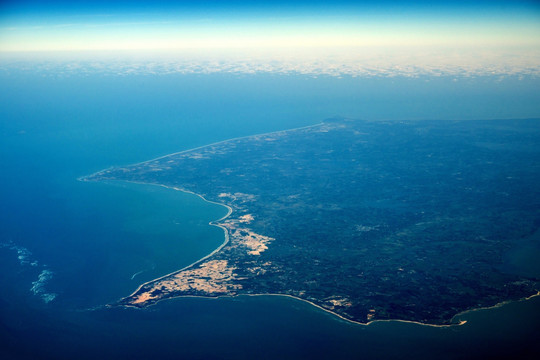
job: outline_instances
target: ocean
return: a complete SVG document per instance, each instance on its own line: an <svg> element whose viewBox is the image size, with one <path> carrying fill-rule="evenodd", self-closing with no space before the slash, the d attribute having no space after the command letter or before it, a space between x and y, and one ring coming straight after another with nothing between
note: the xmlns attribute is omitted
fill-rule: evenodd
<svg viewBox="0 0 540 360"><path fill-rule="evenodd" d="M275 296L245 297L214 299L184 298L165 301L144 310L105 307L136 289L140 284L183 267L210 253L223 242L224 231L207 223L226 214L226 208L205 202L197 196L151 185L80 182L78 178L111 166L130 164L230 138L309 125L336 115L365 119L464 119L525 118L538 116L538 79L502 78L393 78L313 77L302 75L179 74L147 75L61 74L13 70L0 74L0 195L0 355L2 359L169 358L219 359L286 358L414 358L534 357L540 353L540 298L460 315L467 323L461 327L439 328L400 322L381 322L366 326L351 324L298 300ZM538 274L533 258L519 257L519 249L515 251L526 271Z"/></svg>

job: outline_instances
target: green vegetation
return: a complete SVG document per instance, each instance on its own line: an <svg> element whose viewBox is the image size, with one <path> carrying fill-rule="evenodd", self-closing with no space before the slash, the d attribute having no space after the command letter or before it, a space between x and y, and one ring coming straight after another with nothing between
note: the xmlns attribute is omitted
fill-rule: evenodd
<svg viewBox="0 0 540 360"><path fill-rule="evenodd" d="M531 247L531 237L540 226L540 122L535 120L377 122L333 119L312 127L236 139L126 167L109 169L90 176L87 180L122 180L161 184L201 194L208 200L226 204L234 210L231 216L218 223L228 231L230 240L219 252L197 264L159 281L147 283L119 304L143 307L166 298L188 295L209 296L230 296L238 294L285 294L305 299L348 319L360 322L382 319L401 319L433 324L449 324L456 313L536 294L540 278L529 272L516 271L505 265L506 254L522 246ZM227 269L227 276L221 276L215 271L208 271L210 264Z"/></svg>

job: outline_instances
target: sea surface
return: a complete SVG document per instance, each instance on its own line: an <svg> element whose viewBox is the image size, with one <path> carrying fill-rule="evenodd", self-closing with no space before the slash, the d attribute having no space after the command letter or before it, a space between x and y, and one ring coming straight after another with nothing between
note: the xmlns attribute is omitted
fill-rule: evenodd
<svg viewBox="0 0 540 360"><path fill-rule="evenodd" d="M351 324L303 302L278 296L243 297L216 299L184 298L165 301L144 310L105 307L133 291L142 283L186 266L216 249L224 240L223 230L207 223L226 215L227 208L206 202L196 196L152 185L81 182L77 178L111 166L125 165L231 138L310 125L336 115L367 119L474 119L539 117L539 80L513 78L343 78L290 75L115 75L38 73L13 71L0 73L0 355L1 359L170 358L218 359L289 358L377 358L448 359L487 356L494 358L533 358L540 353L540 297L458 316L468 322L460 327L440 328L400 322L380 322L367 326ZM517 271L538 276L540 270L532 253L539 252L534 238L527 249L513 249L508 255L508 266Z"/></svg>

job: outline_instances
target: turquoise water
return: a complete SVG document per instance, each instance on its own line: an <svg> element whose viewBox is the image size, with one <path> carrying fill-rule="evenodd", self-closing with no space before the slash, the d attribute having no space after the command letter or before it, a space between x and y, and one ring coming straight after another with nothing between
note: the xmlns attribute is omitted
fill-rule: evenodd
<svg viewBox="0 0 540 360"><path fill-rule="evenodd" d="M540 98L533 90L539 81L525 80L465 79L460 83L447 79L434 79L428 87L424 79L314 79L306 77L198 75L112 77L100 76L42 77L37 74L12 74L0 78L0 152L2 168L0 175L0 273L0 346L2 358L204 358L423 358L472 358L480 356L504 357L540 354L536 340L540 334L540 303L539 298L459 316L468 321L465 326L443 329L396 322L377 323L366 327L347 323L298 300L278 297L242 297L230 299L180 299L165 301L144 311L102 307L128 294L143 282L183 267L212 251L223 242L223 231L207 223L226 214L226 208L208 203L194 195L150 185L80 182L77 178L110 166L132 163L234 137L307 125L338 114L361 118L454 118L525 117L537 115ZM512 266L519 266L522 250L514 249ZM529 258L526 272L535 271Z"/></svg>

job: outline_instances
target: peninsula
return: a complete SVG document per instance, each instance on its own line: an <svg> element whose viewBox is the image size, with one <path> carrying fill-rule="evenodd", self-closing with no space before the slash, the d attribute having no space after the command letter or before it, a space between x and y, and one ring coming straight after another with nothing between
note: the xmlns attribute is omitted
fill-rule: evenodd
<svg viewBox="0 0 540 360"><path fill-rule="evenodd" d="M84 177L85 182L119 180L161 185L197 194L209 201L230 207L229 215L212 223L225 231L225 243L212 254L188 267L141 285L134 293L118 301L116 305L146 307L161 300L183 296L217 297L243 295L280 294L305 300L351 321L366 323L377 320L395 319L437 325L449 325L456 314L475 308L493 306L503 301L520 299L538 293L540 278L516 270L508 261L508 254L514 249L538 240L540 219L540 122L532 120L454 121L368 121L334 118L313 126L229 140L124 167L115 167Z"/></svg>

